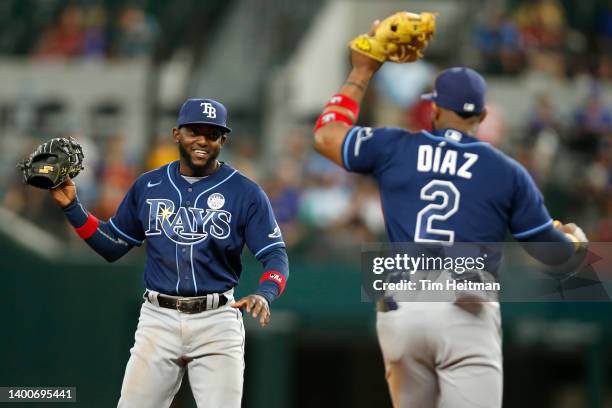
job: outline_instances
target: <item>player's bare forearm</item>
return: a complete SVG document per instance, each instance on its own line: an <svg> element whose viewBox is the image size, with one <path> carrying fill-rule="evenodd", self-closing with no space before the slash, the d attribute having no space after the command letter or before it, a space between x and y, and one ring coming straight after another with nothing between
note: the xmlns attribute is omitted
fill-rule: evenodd
<svg viewBox="0 0 612 408"><path fill-rule="evenodd" d="M347 79L342 86L339 93L350 98L360 106L371 79L382 64L352 50L352 63L353 67ZM314 139L314 147L317 152L342 167L343 166L341 154L342 144L347 133L350 128L348 124L341 122L332 122L322 126L315 132ZM347 116L353 121L357 119L350 110L339 106L329 106L323 111L323 115L328 112L335 111Z"/></svg>
<svg viewBox="0 0 612 408"><path fill-rule="evenodd" d="M351 61L352 69L340 90L339 93L353 100L359 108L364 95L371 79L376 72L382 65L382 63L352 49L351 54ZM341 151L343 142L350 127L348 124L341 122L331 122L322 126L316 130L314 140L314 147L317 152L329 159L338 165L343 167ZM340 106L329 106L324 110L322 115L328 112L335 111L346 116L354 123L357 119L351 110L345 108ZM368 35L373 36L377 27L381 23L377 20L373 22Z"/></svg>
<svg viewBox="0 0 612 408"><path fill-rule="evenodd" d="M363 64L356 67L354 66L342 87L339 92L351 98L360 104L371 79L380 65L377 61L372 60L366 57L368 61ZM379 64L368 64L369 60ZM343 109L348 113L351 112L345 109Z"/></svg>

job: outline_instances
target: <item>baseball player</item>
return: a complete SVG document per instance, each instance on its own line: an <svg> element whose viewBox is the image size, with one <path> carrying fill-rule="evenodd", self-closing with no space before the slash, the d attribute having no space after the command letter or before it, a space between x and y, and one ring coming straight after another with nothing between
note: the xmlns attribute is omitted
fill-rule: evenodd
<svg viewBox="0 0 612 408"><path fill-rule="evenodd" d="M169 407L179 387L185 370L189 371L190 384L198 407L240 407L242 394L244 362L244 328L240 309L245 309L265 327L270 319L270 303L282 293L289 274L285 244L266 195L260 187L226 163L216 160L229 134L226 108L219 102L209 99L189 99L181 107L176 126L172 131L181 159L141 175L130 188L114 216L106 222L99 220L79 203L74 182L70 180L49 192L80 236L98 253L112 263L133 248L147 242L144 281L146 289L130 358L127 365L118 407ZM264 271L257 292L234 302L233 291L242 273L241 254L245 244L262 264Z"/></svg>
<svg viewBox="0 0 612 408"><path fill-rule="evenodd" d="M315 126L315 150L348 171L371 175L378 183L387 232L391 242L451 243L456 242L504 242L507 230L519 241L558 242L561 249L560 260L570 259L588 241L581 229L573 224L554 223L533 180L522 166L491 146L473 137L485 116L485 80L472 69L461 67L446 69L436 78L434 92L423 97L433 102L432 130L413 133L398 128L368 128L354 125L362 98L370 80L383 62L353 48L351 55L352 70L339 93L331 98ZM389 302L381 305L377 314L377 332L383 355L391 398L395 407L500 407L502 399L502 361L499 306L497 302L485 302L475 311L454 302ZM367 38L360 43L363 50L378 49L368 45ZM378 22L368 36L373 38ZM401 31L395 23L394 31Z"/></svg>

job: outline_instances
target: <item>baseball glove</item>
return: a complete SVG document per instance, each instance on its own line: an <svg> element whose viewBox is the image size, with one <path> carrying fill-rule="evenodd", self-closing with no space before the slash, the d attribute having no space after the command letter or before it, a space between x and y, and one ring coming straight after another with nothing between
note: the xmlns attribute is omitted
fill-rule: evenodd
<svg viewBox="0 0 612 408"><path fill-rule="evenodd" d="M434 33L436 14L426 12L422 13L398 12L383 20L376 28L373 34L362 34L350 41L349 47L354 50L380 62L390 61L401 63L412 62L423 57L422 51L427 45Z"/></svg>
<svg viewBox="0 0 612 408"><path fill-rule="evenodd" d="M75 178L84 167L82 164L84 156L81 146L72 138L54 138L42 144L25 160L19 163L18 166L22 171L25 183L41 189L52 189L57 187L63 183L67 177Z"/></svg>

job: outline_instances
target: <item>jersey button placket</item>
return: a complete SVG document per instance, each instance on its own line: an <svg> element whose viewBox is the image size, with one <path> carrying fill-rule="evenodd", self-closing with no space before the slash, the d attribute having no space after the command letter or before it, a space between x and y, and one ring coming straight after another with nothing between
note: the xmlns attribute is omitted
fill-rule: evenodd
<svg viewBox="0 0 612 408"><path fill-rule="evenodd" d="M183 274L182 278L184 281L188 281L192 278L189 274L190 268L191 268L190 261L190 255L186 247L182 247L181 250L183 261L182 260L183 268L182 267Z"/></svg>

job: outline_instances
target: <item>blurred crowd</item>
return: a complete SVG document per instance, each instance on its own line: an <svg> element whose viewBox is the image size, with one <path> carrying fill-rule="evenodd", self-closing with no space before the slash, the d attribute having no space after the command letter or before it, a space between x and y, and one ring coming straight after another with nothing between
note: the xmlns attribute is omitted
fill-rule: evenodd
<svg viewBox="0 0 612 408"><path fill-rule="evenodd" d="M612 110L604 97L612 82L612 1L598 13L588 32L571 24L568 11L556 0L518 1L504 8L484 8L472 33L481 71L489 78L509 77L519 79L535 74L558 79L548 88L520 102L531 106L529 117L518 124L509 122L504 104L488 106L489 114L478 136L508 152L526 166L544 193L553 217L580 223L593 241L612 241ZM232 133L221 158L261 184L269 196L287 245L313 259L332 250L336 252L385 237L384 224L376 185L367 178L348 173L316 154L311 147L311 123L305 123L283 136L284 154L271 164L262 162L265 153L257 137ZM35 55L42 58L57 56L137 56L151 54L158 32L156 22L136 6L126 6L117 20L118 29L110 36L108 16L102 8L69 5L64 9L57 20L40 38ZM144 160L134 161L124 149L124 134L111 135L102 143L89 139L87 134L72 135L86 148L86 169L77 180L79 195L87 208L102 219L110 217L131 184L140 173L179 158L168 128L153 140ZM397 125L413 130L430 128L430 104L419 101L389 109L395 96L384 94L398 88L378 86L371 88L361 113L361 123L374 126ZM0 198L3 206L41 224L52 224L76 242L76 236L69 230L60 212L48 210L53 205L44 192L26 188L16 176ZM585 96L561 111L554 98L554 83L565 87L570 81L581 84ZM41 141L31 137L22 152L23 156ZM389 122L389 110L398 114Z"/></svg>
<svg viewBox="0 0 612 408"><path fill-rule="evenodd" d="M573 76L586 70L608 80L612 79L612 1L591 2L582 6L576 2L565 2L572 8L564 8L560 0L531 0L518 2L515 7L499 6L499 2L491 2L478 17L478 22L473 33L473 43L479 55L480 68L487 74L515 75L531 69L541 70L552 76Z"/></svg>
<svg viewBox="0 0 612 408"><path fill-rule="evenodd" d="M526 79L524 83L541 83L536 93L526 102L531 108L526 122L505 131L504 139L492 141L511 153L526 166L544 192L553 216L584 225L592 241L612 241L612 108L605 94L612 84L612 1L590 2L581 6L579 2L561 2L557 0L517 1L513 7L489 7L483 11L473 33L473 38L478 54L479 69L486 74ZM556 87L571 86L581 95L578 102L561 110L559 101L555 101Z"/></svg>
<svg viewBox="0 0 612 408"><path fill-rule="evenodd" d="M110 19L108 10L102 4L96 4L85 7L77 4L70 4L61 10L58 17L50 22L49 26L41 34L32 52L36 58L45 59L82 57L87 58L126 58L149 57L153 54L159 34L158 24L154 16L146 13L144 9L138 6L129 4L122 8L114 19Z"/></svg>
<svg viewBox="0 0 612 408"><path fill-rule="evenodd" d="M85 156L84 164L85 168L75 179L79 198L86 208L95 214L98 218L106 220L112 216L129 188L141 170L141 166L131 162L124 147L125 135L121 134L109 136L107 143L97 143L82 133L75 133L65 135L73 138L82 145ZM46 230L65 240L77 238L75 234L69 228L62 213L56 206L46 191L24 186L19 169L15 169L13 174L8 175L1 204L6 208L32 221ZM36 137L24 135L25 142L22 147L20 158L26 158L42 140Z"/></svg>
<svg viewBox="0 0 612 408"><path fill-rule="evenodd" d="M539 95L532 103L532 113L520 136L516 138L515 157L525 165L544 192L554 217L563 217L564 221L573 221L582 224L588 232L589 238L594 241L612 241L612 109L604 104L602 97L601 83L593 79L590 85L591 88L581 104L574 107L571 115L561 115L554 107L548 94Z"/></svg>
<svg viewBox="0 0 612 408"><path fill-rule="evenodd" d="M569 13L558 0L517 1L512 5L484 7L473 32L473 37L478 53L477 68L489 78L512 77L525 86L547 77L546 86L534 87L542 91L524 93L528 98L519 102L531 106L529 117L519 123L511 123L503 103L488 106L488 116L478 132L480 138L509 153L528 169L544 193L551 215L566 222L576 222L585 228L592 241L612 241L612 108L604 98L604 93L612 84L612 1L602 4L590 20L570 22ZM301 129L288 136L288 156L278 162L277 173L267 177L264 184L270 196L288 243L312 249L310 257L327 252L318 249L341 249L358 246L361 242L384 239L384 225L376 186L367 178L349 174L312 152L309 129ZM393 67L398 73L388 70L370 91L361 115L362 124L373 126L400 126L414 131L431 127L431 105L414 97L414 90L406 89L402 97L402 82L385 83L387 78L410 77L412 82L418 82L422 69L413 65L408 76L404 67ZM570 81L581 95L573 105L560 110L553 100L556 86L567 88ZM579 24L589 25L588 30L580 30ZM445 68L436 66L433 71Z"/></svg>

